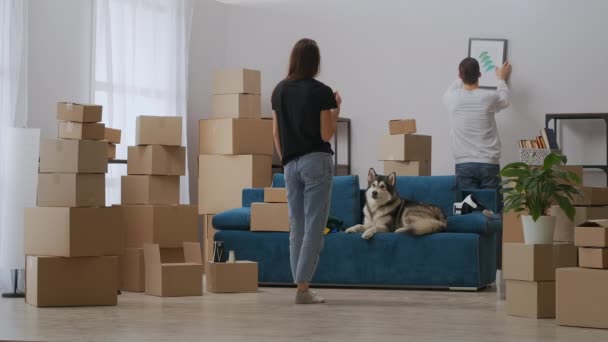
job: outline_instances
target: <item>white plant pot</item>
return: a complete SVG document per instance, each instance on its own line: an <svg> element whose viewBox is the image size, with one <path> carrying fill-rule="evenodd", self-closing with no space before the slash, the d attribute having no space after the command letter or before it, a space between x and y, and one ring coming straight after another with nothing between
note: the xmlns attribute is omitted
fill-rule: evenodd
<svg viewBox="0 0 608 342"><path fill-rule="evenodd" d="M531 215L521 215L523 225L524 239L525 244L553 244L553 240L555 227L556 223L556 217L552 216L542 216L535 222Z"/></svg>

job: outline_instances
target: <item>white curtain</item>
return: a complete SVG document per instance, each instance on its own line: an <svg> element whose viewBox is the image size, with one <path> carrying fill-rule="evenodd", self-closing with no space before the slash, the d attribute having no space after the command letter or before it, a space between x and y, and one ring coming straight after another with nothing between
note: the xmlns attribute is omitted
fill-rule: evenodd
<svg viewBox="0 0 608 342"><path fill-rule="evenodd" d="M24 269L23 244L22 239L23 207L35 204L36 175L38 154L39 131L22 129L26 124L27 100L27 1L19 0L0 0L0 291L6 292L12 289L11 269Z"/></svg>
<svg viewBox="0 0 608 342"><path fill-rule="evenodd" d="M95 15L94 77L92 87L94 103L102 105L105 125L123 130L122 142L117 149L117 159L127 159L127 146L135 145L135 122L138 115L182 116L183 130L183 145L186 146L187 98L187 77L189 40L193 6L191 0L96 0L94 5ZM107 197L110 204L120 204L120 177L126 173L126 165L110 165L106 182ZM181 177L181 203L189 203L188 176Z"/></svg>

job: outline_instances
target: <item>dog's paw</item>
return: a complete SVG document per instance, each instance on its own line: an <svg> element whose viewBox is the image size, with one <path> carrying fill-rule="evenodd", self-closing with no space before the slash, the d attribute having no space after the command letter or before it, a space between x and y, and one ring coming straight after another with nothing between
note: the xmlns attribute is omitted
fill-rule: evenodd
<svg viewBox="0 0 608 342"><path fill-rule="evenodd" d="M367 240L371 239L374 235L375 234L373 230L372 229L368 229L370 230L366 230L362 235L362 238L366 240Z"/></svg>
<svg viewBox="0 0 608 342"><path fill-rule="evenodd" d="M364 228L365 227L360 224L359 224L345 230L345 233L358 233L363 231Z"/></svg>

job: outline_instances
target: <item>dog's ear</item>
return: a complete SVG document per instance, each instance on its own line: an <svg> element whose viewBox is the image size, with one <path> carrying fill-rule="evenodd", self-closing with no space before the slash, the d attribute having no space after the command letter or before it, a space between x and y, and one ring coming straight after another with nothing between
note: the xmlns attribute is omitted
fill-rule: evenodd
<svg viewBox="0 0 608 342"><path fill-rule="evenodd" d="M376 179L377 175L374 169L372 168L370 168L368 172L368 183L370 183L370 184Z"/></svg>
<svg viewBox="0 0 608 342"><path fill-rule="evenodd" d="M396 184L396 173L394 172L388 176L388 182L393 188Z"/></svg>

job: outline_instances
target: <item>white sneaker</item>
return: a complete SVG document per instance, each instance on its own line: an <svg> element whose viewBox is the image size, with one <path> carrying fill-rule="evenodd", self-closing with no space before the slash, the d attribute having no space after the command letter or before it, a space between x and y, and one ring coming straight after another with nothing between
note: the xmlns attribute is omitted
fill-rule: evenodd
<svg viewBox="0 0 608 342"><path fill-rule="evenodd" d="M295 302L297 304L318 304L325 303L325 299L319 296L315 293L312 291L308 290L304 292L297 291Z"/></svg>

